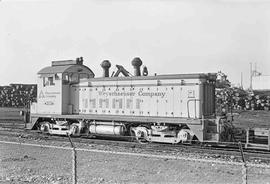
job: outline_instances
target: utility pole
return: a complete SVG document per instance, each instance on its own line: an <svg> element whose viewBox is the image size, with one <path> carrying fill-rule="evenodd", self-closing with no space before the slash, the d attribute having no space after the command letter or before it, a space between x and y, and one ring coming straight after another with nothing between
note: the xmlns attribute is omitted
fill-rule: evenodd
<svg viewBox="0 0 270 184"><path fill-rule="evenodd" d="M243 72L241 72L241 77L240 86L242 90L243 88Z"/></svg>
<svg viewBox="0 0 270 184"><path fill-rule="evenodd" d="M252 63L250 61L250 90L252 90L252 82L253 72L252 67Z"/></svg>
<svg viewBox="0 0 270 184"><path fill-rule="evenodd" d="M257 74L257 62L255 62L254 73L255 77Z"/></svg>

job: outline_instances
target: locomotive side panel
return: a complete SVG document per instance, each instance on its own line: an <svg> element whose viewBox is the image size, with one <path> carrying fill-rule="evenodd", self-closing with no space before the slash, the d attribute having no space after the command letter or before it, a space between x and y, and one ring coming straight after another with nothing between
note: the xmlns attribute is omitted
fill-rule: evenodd
<svg viewBox="0 0 270 184"><path fill-rule="evenodd" d="M131 85L131 81L123 81L106 81L106 85L98 85L99 83L94 84L92 80L92 86L86 86L86 83L71 87L77 89L72 91L76 93L77 91L78 101L74 101L74 111L83 114L98 114L123 115L146 116L169 117L197 118L201 118L202 114L202 98L200 85L197 83L186 85L178 85L175 80L173 85L171 80L170 83L157 86L154 83L158 81L152 81L152 83L143 84Z"/></svg>
<svg viewBox="0 0 270 184"><path fill-rule="evenodd" d="M194 118L200 118L202 117L201 110L202 107L201 104L202 99L200 99L200 92L199 85L190 85L186 86L182 86L181 89L181 102L182 100L181 107L184 109L182 117Z"/></svg>
<svg viewBox="0 0 270 184"><path fill-rule="evenodd" d="M79 94L80 92L80 96L79 111L80 109L79 113L88 113L89 111L88 105L89 99L88 93L89 89L87 88L82 88L84 89L80 89Z"/></svg>
<svg viewBox="0 0 270 184"><path fill-rule="evenodd" d="M78 88L72 87L70 89L70 102L72 106L72 113L74 114L78 114L79 112L79 99L78 101L79 97L79 92Z"/></svg>
<svg viewBox="0 0 270 184"><path fill-rule="evenodd" d="M169 115L168 110L171 108L168 102L169 102L168 99L169 98L164 98L165 97L161 98L158 98L157 101L157 108L158 116L168 117ZM168 92L168 88L164 86L159 86L158 91L162 93L162 94L166 94L164 93Z"/></svg>
<svg viewBox="0 0 270 184"><path fill-rule="evenodd" d="M71 108L70 105L70 89L69 85L62 85L62 91L64 91L64 93L62 93L62 114L72 114L72 109L69 108Z"/></svg>
<svg viewBox="0 0 270 184"><path fill-rule="evenodd" d="M61 114L62 112L62 82L60 76L62 75L58 74L48 74L46 75L40 75L38 79L38 87L37 92L38 96L37 97L37 113L42 114Z"/></svg>

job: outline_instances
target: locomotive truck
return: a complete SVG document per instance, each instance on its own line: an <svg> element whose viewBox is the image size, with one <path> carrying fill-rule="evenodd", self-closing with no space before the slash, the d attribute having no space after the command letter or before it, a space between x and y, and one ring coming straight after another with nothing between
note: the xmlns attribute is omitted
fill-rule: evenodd
<svg viewBox="0 0 270 184"><path fill-rule="evenodd" d="M143 141L167 143L183 143L195 140L202 142L218 142L222 140L221 135L224 130L224 125L219 117L215 116L215 89L216 73L181 74L159 75L147 76L147 70L143 70L143 75L141 75L141 67L142 63L141 59L137 57L132 60L132 64L134 68L134 76L128 76L126 70L122 70L124 76L110 76L109 69L111 64L108 60L104 60L101 65L104 71L103 76L96 78L92 70L83 64L83 58L78 58L74 60L52 61L52 65L42 69L38 72L37 83L37 102L31 105L30 123L26 127L32 129L36 129L49 134L81 136L82 135L115 136L130 136L134 137L139 141Z"/></svg>

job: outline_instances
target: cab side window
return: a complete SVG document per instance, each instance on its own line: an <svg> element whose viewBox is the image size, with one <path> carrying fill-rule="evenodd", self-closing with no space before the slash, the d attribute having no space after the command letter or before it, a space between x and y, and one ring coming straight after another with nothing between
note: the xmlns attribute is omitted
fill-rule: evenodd
<svg viewBox="0 0 270 184"><path fill-rule="evenodd" d="M54 81L54 77L52 76L48 77L43 77L43 84L44 88L46 86L54 86L55 85Z"/></svg>
<svg viewBox="0 0 270 184"><path fill-rule="evenodd" d="M80 72L79 77L80 80L85 79L89 79L89 74L85 73L81 73Z"/></svg>
<svg viewBox="0 0 270 184"><path fill-rule="evenodd" d="M90 75L86 73L63 73L62 78L62 83L65 84L74 84L79 83L80 80L85 79L89 79Z"/></svg>
<svg viewBox="0 0 270 184"><path fill-rule="evenodd" d="M54 80L54 78L52 77L48 77L49 85L50 86L51 86L55 85Z"/></svg>
<svg viewBox="0 0 270 184"><path fill-rule="evenodd" d="M79 81L79 77L78 73L72 73L70 76L70 82L74 84L74 83L78 83Z"/></svg>
<svg viewBox="0 0 270 184"><path fill-rule="evenodd" d="M70 75L67 73L63 73L63 77L62 78L63 84L69 84L70 82Z"/></svg>

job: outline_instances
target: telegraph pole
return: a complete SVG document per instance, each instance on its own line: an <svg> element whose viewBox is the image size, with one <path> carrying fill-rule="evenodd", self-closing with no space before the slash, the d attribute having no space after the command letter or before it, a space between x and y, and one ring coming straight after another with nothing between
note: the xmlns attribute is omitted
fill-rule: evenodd
<svg viewBox="0 0 270 184"><path fill-rule="evenodd" d="M243 72L241 72L241 79L240 84L242 90L243 88Z"/></svg>
<svg viewBox="0 0 270 184"><path fill-rule="evenodd" d="M252 80L253 74L252 67L252 63L250 61L250 90L252 90Z"/></svg>

